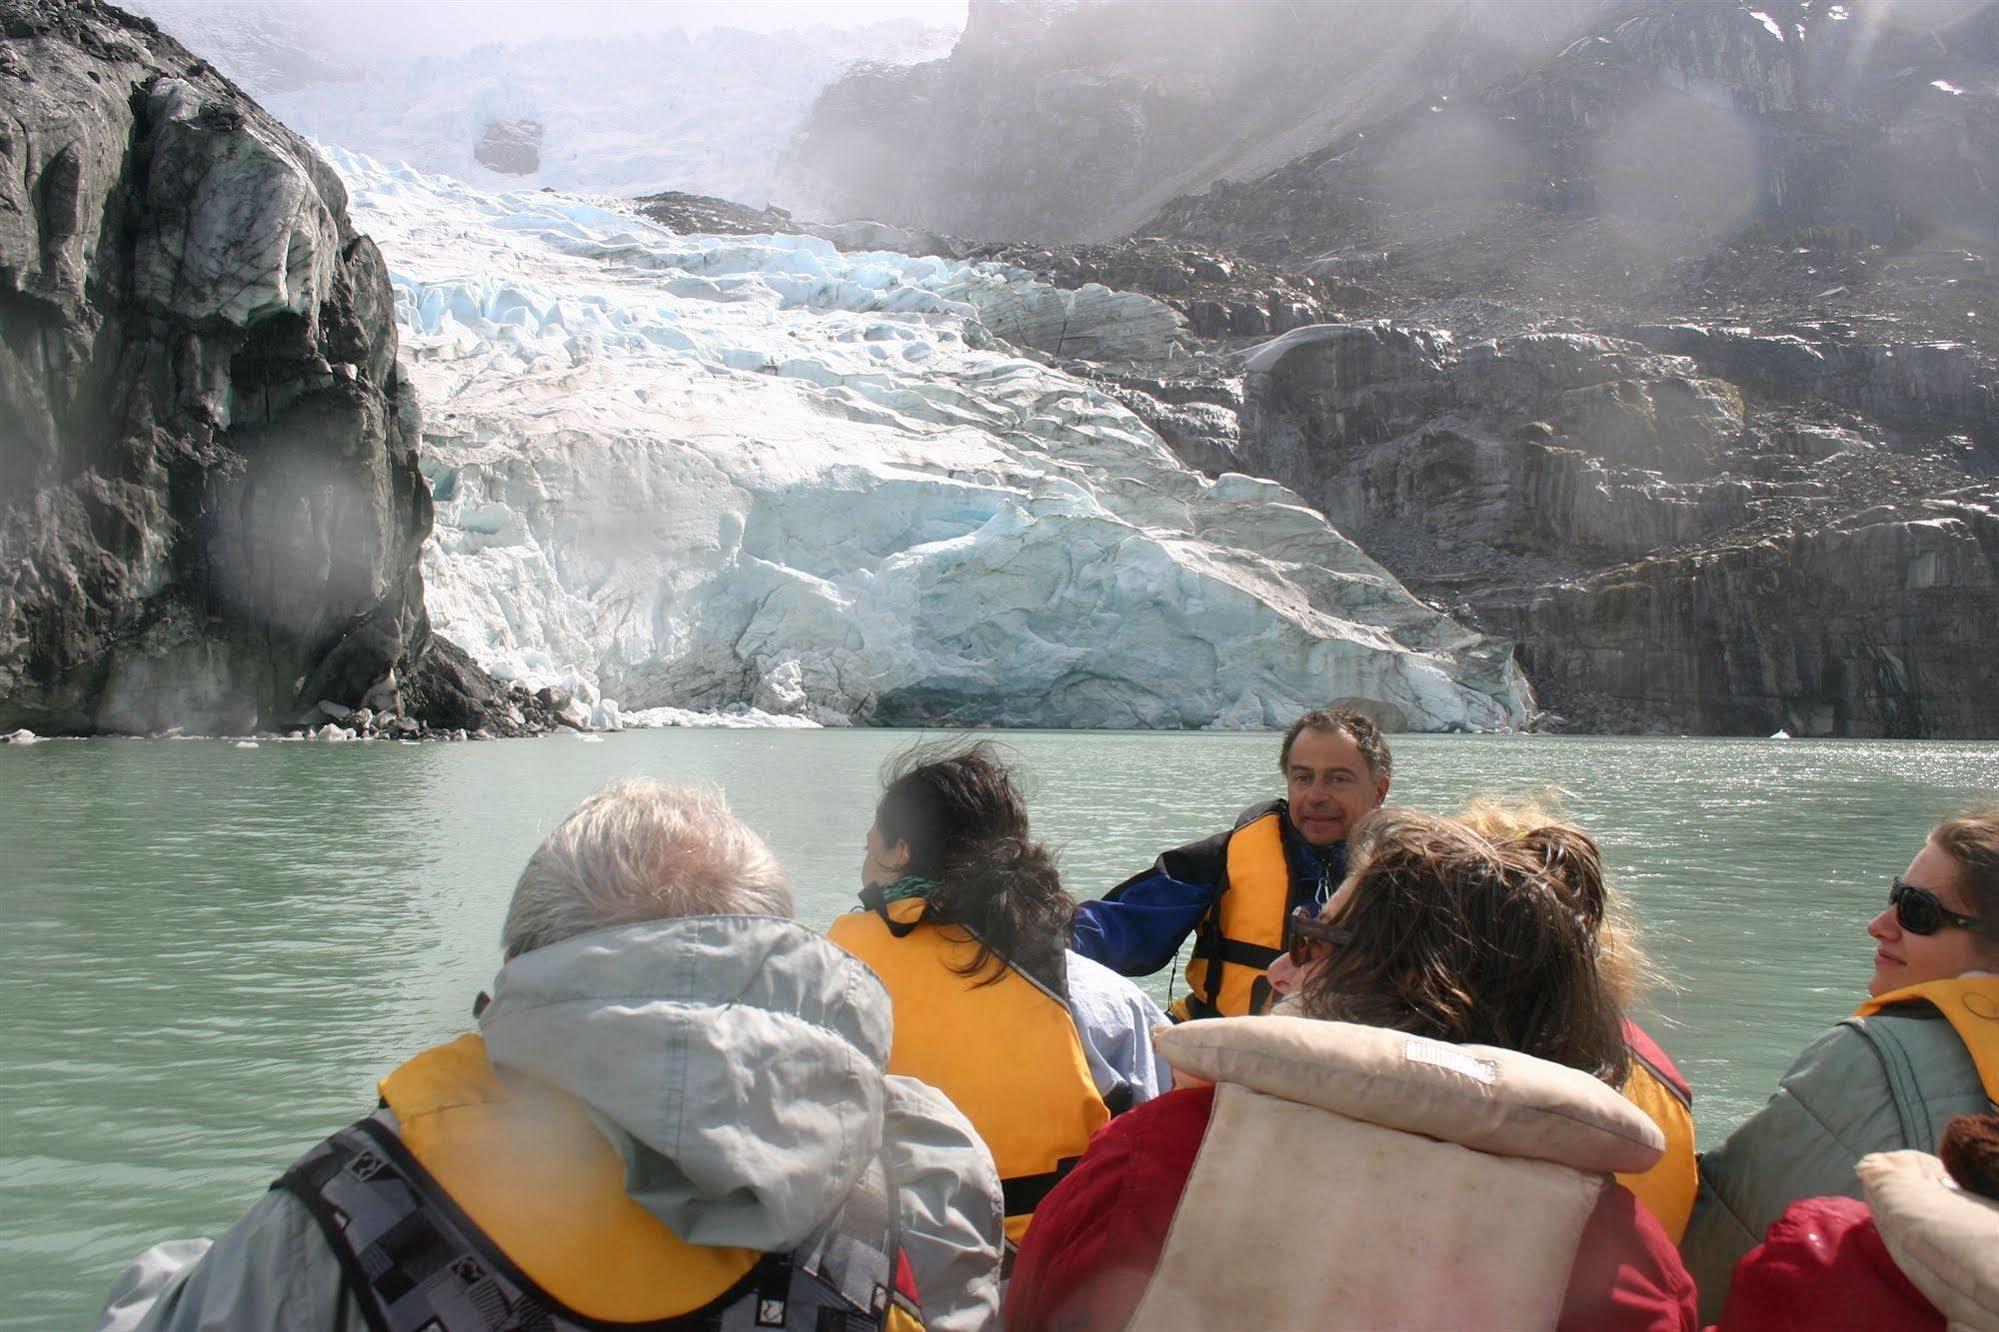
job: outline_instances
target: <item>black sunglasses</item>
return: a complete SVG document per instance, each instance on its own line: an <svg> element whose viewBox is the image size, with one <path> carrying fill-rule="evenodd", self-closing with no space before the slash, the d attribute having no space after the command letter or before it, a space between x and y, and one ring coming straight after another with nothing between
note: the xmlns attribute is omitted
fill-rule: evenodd
<svg viewBox="0 0 1999 1332"><path fill-rule="evenodd" d="M1982 918L1960 914L1947 909L1933 892L1907 883L1898 877L1892 883L1890 898L1900 928L1910 933L1927 936L1946 926L1968 929L1977 928Z"/></svg>
<svg viewBox="0 0 1999 1332"><path fill-rule="evenodd" d="M1294 964L1301 965L1305 963L1305 945L1309 942L1321 942L1334 945L1344 945L1352 942L1355 936L1352 930L1319 919L1316 907L1300 906L1295 908L1288 919L1289 957Z"/></svg>

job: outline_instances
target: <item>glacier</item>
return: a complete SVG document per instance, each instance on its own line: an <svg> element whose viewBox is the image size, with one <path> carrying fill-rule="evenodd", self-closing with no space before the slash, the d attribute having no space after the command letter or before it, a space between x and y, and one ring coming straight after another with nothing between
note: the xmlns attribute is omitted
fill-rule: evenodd
<svg viewBox="0 0 1999 1332"><path fill-rule="evenodd" d="M1243 475L1208 478L1184 465L1149 427L1089 382L1017 349L1058 322L1107 346L1170 348L1174 316L1149 298L1099 289L1064 293L1005 267L883 252L842 252L816 236L681 236L611 201L546 192L501 194L328 147L357 221L389 261L405 368L424 404L424 463L437 506L423 567L432 621L502 679L571 690L607 726L630 710L672 721L676 709L813 722L1124 728L1267 728L1337 698L1364 702L1391 724L1422 730L1519 728L1534 704L1508 643L1472 632L1417 599L1285 487Z"/></svg>

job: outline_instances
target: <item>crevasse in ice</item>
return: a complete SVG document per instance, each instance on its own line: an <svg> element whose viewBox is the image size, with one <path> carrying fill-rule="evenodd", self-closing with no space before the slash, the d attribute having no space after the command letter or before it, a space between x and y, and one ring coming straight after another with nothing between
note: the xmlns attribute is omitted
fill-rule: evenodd
<svg viewBox="0 0 1999 1332"><path fill-rule="evenodd" d="M535 686L557 683L637 709L668 708L847 722L1126 727L1263 727L1335 698L1367 699L1415 729L1519 726L1533 702L1506 643L1481 637L1426 607L1283 486L1235 474L1211 480L1183 465L1141 420L1081 379L1013 353L996 336L1070 308L1102 338L1171 339L1173 314L1142 296L1061 292L997 267L887 253L840 253L818 238L682 236L592 200L541 192L501 196L328 148L351 193L355 222L379 241L392 270L404 360L424 403L425 464L438 505L425 571L432 619L497 674Z"/></svg>

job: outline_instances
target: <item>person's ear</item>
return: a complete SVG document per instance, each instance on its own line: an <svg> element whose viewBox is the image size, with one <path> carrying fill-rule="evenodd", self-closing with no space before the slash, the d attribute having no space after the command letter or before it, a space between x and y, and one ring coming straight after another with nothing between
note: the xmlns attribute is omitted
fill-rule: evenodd
<svg viewBox="0 0 1999 1332"><path fill-rule="evenodd" d="M1386 800L1390 787L1390 779L1384 778L1377 783L1377 790L1376 807L1380 807Z"/></svg>
<svg viewBox="0 0 1999 1332"><path fill-rule="evenodd" d="M911 858L911 852L907 839L898 839L897 841L884 847L883 860L884 867L899 874L907 869Z"/></svg>

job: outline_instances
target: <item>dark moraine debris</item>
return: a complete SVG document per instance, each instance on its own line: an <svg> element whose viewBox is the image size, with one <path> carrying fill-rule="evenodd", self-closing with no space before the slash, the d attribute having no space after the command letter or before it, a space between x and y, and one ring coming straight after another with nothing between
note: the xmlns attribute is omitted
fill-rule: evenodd
<svg viewBox="0 0 1999 1332"><path fill-rule="evenodd" d="M313 716L320 700L402 716L425 699L451 700L452 726L483 716L490 730L521 729L490 680L454 656L447 685L436 680L418 556L432 522L431 496L417 466L418 402L397 371L392 289L380 253L350 225L341 182L307 145L155 25L94 1L0 0L0 732L24 726L43 733L228 733L289 726Z"/></svg>
<svg viewBox="0 0 1999 1332"><path fill-rule="evenodd" d="M475 160L494 171L506 174L526 176L539 170L544 127L532 119L488 120L481 138L474 148Z"/></svg>

